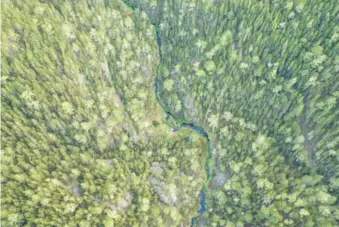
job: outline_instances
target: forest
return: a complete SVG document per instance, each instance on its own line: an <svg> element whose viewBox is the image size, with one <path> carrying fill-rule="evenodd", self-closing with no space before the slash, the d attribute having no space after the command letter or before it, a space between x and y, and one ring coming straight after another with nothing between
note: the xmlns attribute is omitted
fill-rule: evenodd
<svg viewBox="0 0 339 227"><path fill-rule="evenodd" d="M2 29L1 42L1 226L141 226L181 226L242 227L282 226L329 227L339 226L339 6L335 0L261 0L85 0L81 1L35 0L24 2L16 0L2 0L1 5Z"/></svg>

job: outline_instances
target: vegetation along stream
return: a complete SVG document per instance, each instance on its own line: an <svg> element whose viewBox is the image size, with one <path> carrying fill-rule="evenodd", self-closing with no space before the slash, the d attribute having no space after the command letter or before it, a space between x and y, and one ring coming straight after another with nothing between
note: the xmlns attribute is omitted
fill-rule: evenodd
<svg viewBox="0 0 339 227"><path fill-rule="evenodd" d="M195 222L195 220L199 217L207 210L206 207L206 189L209 181L211 177L211 169L209 165L210 161L212 157L210 141L208 135L203 128L196 125L192 123L185 122L179 119L174 118L174 117L161 102L161 98L158 91L159 85L158 87L159 82L158 69L155 81L155 92L157 101L161 106L167 115L167 119L168 118L176 119L175 120L178 125L178 127L173 130L178 130L182 127L186 127L191 129L193 130L205 138L207 142L206 158L205 163L205 169L207 178L207 182L204 184L200 193L200 203L199 201L200 206L199 210L197 212L197 216L194 216L191 221L191 226L194 226ZM161 44L161 39L156 29L156 33L157 43L159 47L160 65L162 61Z"/></svg>
<svg viewBox="0 0 339 227"><path fill-rule="evenodd" d="M167 119L171 118L175 120L177 127L172 130L176 131L181 129L179 128L185 127L189 128L193 130L206 139L207 143L205 165L206 181L202 188L199 196L200 202L199 201L200 206L196 216L191 219L191 226L194 226L196 220L207 210L206 205L206 189L211 178L211 170L210 165L212 157L210 140L207 133L203 128L196 125L192 123L186 122L180 119L175 118L169 110L165 107L161 101L161 98L159 94L159 67L162 63L162 53L161 49L162 41L158 31L158 28L156 24L152 23L155 29L156 37L159 53L160 62L157 68L157 73L154 84L156 99L159 104L167 116ZM126 5L128 5L131 9L135 10L136 6L129 4L125 1Z"/></svg>
<svg viewBox="0 0 339 227"><path fill-rule="evenodd" d="M207 188L212 175L210 165L212 157L211 146L210 140L207 133L203 128L196 125L193 123L183 121L185 120L178 119L167 109L163 103L159 94L159 67L162 63L163 59L161 48L162 42L161 38L159 34L158 27L156 24L152 23L155 29L156 37L158 48L160 61L157 70L157 74L155 78L155 82L154 84L156 99L159 104L167 116L166 119L174 119L176 127L172 131L176 131L183 127L189 128L193 130L206 139L207 145L206 152L205 165L206 181L202 187L199 197L200 201L199 202L200 206L196 216L191 219L191 226L195 226L195 221L207 210L206 203L206 188ZM134 10L136 9L136 6L125 1L124 1L128 7Z"/></svg>
<svg viewBox="0 0 339 227"><path fill-rule="evenodd" d="M189 128L193 130L206 139L207 143L206 155L205 164L205 168L206 176L207 178L205 183L202 187L200 194L200 203L199 201L200 206L196 216L193 217L191 221L191 226L194 226L196 219L200 217L207 209L206 208L206 189L211 178L211 174L210 161L212 157L210 140L207 133L206 132L203 128L198 126L193 123L189 123L184 121L180 119L176 119L165 106L161 103L161 98L158 91L159 87L159 70L157 70L157 74L155 80L155 89L156 99L166 114L168 119L170 118L174 119L178 127L174 129L175 131L180 129L181 127L185 127ZM158 66L158 69L162 62L162 58L161 45L162 43L161 38L157 29L157 26L153 24L155 26L157 43L159 51L160 62Z"/></svg>

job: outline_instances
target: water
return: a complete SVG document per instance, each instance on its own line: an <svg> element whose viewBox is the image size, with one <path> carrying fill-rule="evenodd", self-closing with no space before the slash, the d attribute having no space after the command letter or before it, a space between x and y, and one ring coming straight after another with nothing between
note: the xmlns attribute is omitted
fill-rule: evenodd
<svg viewBox="0 0 339 227"><path fill-rule="evenodd" d="M157 68L157 74L156 76L154 85L155 93L157 101L160 105L165 113L169 116L176 120L180 127L175 129L176 130L180 130L181 127L186 127L190 128L205 138L207 142L207 147L205 165L205 170L207 178L207 182L205 183L208 183L211 177L211 173L209 163L212 157L210 142L208 135L203 128L196 125L192 123L189 123L176 119L170 112L163 104L160 97L159 96L159 68L162 62L162 52L161 50L162 42L161 38L159 34L158 28L156 24L152 24L155 28L156 32L156 38L159 51L160 63ZM191 221L191 226L194 226L196 220L207 210L206 203L206 190L205 185L203 185L199 196L199 209L197 212L197 216L194 216ZM134 10L137 7L134 5L130 5L128 6Z"/></svg>
<svg viewBox="0 0 339 227"><path fill-rule="evenodd" d="M166 107L162 104L161 99L159 96L159 74L158 76L159 69L158 71L157 69L157 73L155 81L155 90L156 98L158 102L161 106L164 112L167 114L168 118L171 117L176 120L178 124L180 124L181 125L177 128L173 129L173 131L177 131L178 130L182 127L190 128L206 139L207 143L207 147L205 165L205 170L207 178L207 182L209 181L211 177L211 173L209 163L212 157L210 142L208 135L203 128L198 126L193 123L187 123L179 120L174 117ZM191 226L194 226L195 223L198 218L207 210L206 205L206 190L205 186L203 186L199 197L199 209L197 212L197 216L194 216L191 221ZM156 32L157 42L159 49L160 63L158 67L158 70L160 65L162 61L161 45L162 43L160 36L158 32Z"/></svg>

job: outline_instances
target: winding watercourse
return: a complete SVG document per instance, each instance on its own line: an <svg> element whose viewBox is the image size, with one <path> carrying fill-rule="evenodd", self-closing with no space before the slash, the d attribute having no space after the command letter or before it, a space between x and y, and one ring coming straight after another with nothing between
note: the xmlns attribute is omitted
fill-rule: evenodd
<svg viewBox="0 0 339 227"><path fill-rule="evenodd" d="M171 118L175 120L175 121L179 126L175 129L178 130L183 127L189 128L193 130L201 136L205 138L207 142L207 148L205 154L205 163L204 167L206 175L206 181L202 187L199 198L199 202L200 206L196 216L192 217L191 222L191 227L195 225L196 220L205 212L207 211L206 200L206 186L207 188L212 175L210 165L210 160L212 159L211 144L209 137L205 130L201 127L198 126L193 123L188 122L175 118L168 109L162 104L161 99L159 92L159 82L160 78L159 69L163 61L162 51L161 50L162 42L157 25L154 23L151 24L154 26L158 49L160 61L157 67L154 88L156 99L158 103L166 114L167 118ZM123 0L127 6L133 10L135 10L136 6L127 2Z"/></svg>
<svg viewBox="0 0 339 227"><path fill-rule="evenodd" d="M207 181L203 186L200 193L200 203L199 201L200 207L198 211L197 210L197 215L192 218L191 221L191 226L193 227L197 218L198 218L207 210L206 205L206 187L208 183L211 178L211 169L209 164L212 157L211 147L211 143L207 133L206 132L203 128L198 126L193 123L189 123L182 120L179 120L174 117L168 109L164 106L160 100L161 98L159 92L159 68L162 63L162 57L161 46L162 42L157 28L155 24L151 24L155 27L157 43L159 52L160 62L157 68L157 73L154 86L155 90L156 99L159 104L162 108L163 110L166 114L168 118L170 117L176 121L179 125L180 126L176 129L178 130L182 127L186 127L191 129L193 130L206 139L207 143L207 147L205 157L206 155L205 164L205 170L207 178Z"/></svg>

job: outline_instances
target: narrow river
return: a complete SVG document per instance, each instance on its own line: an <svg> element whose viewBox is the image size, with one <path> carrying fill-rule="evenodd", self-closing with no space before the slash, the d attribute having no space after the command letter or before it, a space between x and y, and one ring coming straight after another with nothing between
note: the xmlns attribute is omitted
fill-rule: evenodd
<svg viewBox="0 0 339 227"><path fill-rule="evenodd" d="M211 144L208 135L204 129L192 123L181 121L175 118L167 108L162 104L160 95L159 94L159 68L163 61L163 57L161 49L162 41L156 24L151 24L155 27L156 37L158 47L160 62L157 68L157 74L155 78L154 88L155 92L156 99L159 104L163 110L166 114L174 119L179 125L178 130L183 127L190 128L199 134L206 139L207 143L207 147L205 156L206 156L204 168L206 173L206 181L202 187L199 198L200 199L199 203L200 207L197 211L197 215L191 218L191 226L194 226L197 219L207 210L206 203L206 189L211 178L211 174L210 161L212 159ZM134 10L136 9L136 6L127 2L126 0L123 0L127 6Z"/></svg>
<svg viewBox="0 0 339 227"><path fill-rule="evenodd" d="M162 41L155 25L153 24L155 27L156 32L156 36L159 52L160 62L157 69L157 74L155 80L155 93L157 101L162 108L165 113L175 119L178 124L180 124L179 128L184 127L190 128L199 134L206 139L207 143L206 155L205 166L204 165L207 179L205 183L202 187L200 194L200 203L199 201L200 207L198 211L197 210L197 215L192 218L191 221L191 226L193 227L194 226L197 219L207 210L206 205L206 186L208 186L208 183L211 178L211 169L209 164L212 157L211 146L210 140L207 133L206 132L203 128L198 126L193 123L189 123L180 121L175 118L167 108L165 108L161 101L161 98L159 92L159 68L162 62L162 53L161 49Z"/></svg>

